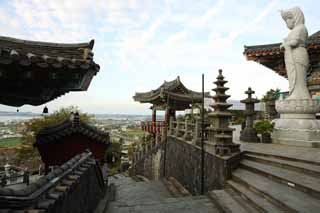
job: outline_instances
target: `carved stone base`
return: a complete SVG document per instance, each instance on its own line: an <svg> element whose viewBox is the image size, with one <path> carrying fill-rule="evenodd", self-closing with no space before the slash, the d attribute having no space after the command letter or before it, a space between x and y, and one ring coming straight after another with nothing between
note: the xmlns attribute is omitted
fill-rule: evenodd
<svg viewBox="0 0 320 213"><path fill-rule="evenodd" d="M281 129L275 128L272 134L272 139L273 143L285 144L286 145L300 146L309 147L320 148L320 130L299 129ZM320 120L319 122L318 120L319 124L320 126Z"/></svg>
<svg viewBox="0 0 320 213"><path fill-rule="evenodd" d="M240 151L240 144L231 143L229 144L216 144L215 147L215 154L222 156L229 156L233 154L241 152Z"/></svg>
<svg viewBox="0 0 320 213"><path fill-rule="evenodd" d="M256 133L255 129L251 128L245 128L245 129L241 131L240 138L241 141L246 142L260 142L260 140L258 136L257 135L257 131Z"/></svg>
<svg viewBox="0 0 320 213"><path fill-rule="evenodd" d="M320 106L319 101L315 100L307 99L302 100L287 100L277 101L276 104L277 111L281 113L280 115L280 119L274 119L275 126L272 135L273 142L283 144L299 146L314 147L320 147L320 120L315 120L315 113L319 112Z"/></svg>

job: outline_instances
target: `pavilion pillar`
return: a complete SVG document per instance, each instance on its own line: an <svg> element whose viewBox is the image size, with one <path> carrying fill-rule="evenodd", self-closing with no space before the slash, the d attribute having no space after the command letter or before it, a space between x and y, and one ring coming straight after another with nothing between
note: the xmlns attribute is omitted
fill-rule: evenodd
<svg viewBox="0 0 320 213"><path fill-rule="evenodd" d="M170 121L170 108L168 107L166 107L165 116L165 120L164 120L167 125Z"/></svg>
<svg viewBox="0 0 320 213"><path fill-rule="evenodd" d="M157 123L156 116L156 110L154 106L152 108L152 131L155 135L156 133L156 121Z"/></svg>

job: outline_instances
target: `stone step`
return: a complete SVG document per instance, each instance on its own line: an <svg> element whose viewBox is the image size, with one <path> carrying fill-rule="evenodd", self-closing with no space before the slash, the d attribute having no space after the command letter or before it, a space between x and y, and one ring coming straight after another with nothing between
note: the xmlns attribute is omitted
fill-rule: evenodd
<svg viewBox="0 0 320 213"><path fill-rule="evenodd" d="M247 160L241 160L240 167L265 176L281 183L299 190L320 199L320 179L309 175L304 173L286 169L277 167L278 166L268 165L263 163Z"/></svg>
<svg viewBox="0 0 320 213"><path fill-rule="evenodd" d="M239 213L257 212L257 210L255 209L246 202L242 197L237 194L231 189L226 189L222 190L214 190L208 193L208 195L219 209L221 212L232 213L230 212Z"/></svg>
<svg viewBox="0 0 320 213"><path fill-rule="evenodd" d="M232 176L232 180L245 186L269 200L272 203L277 206L279 206L287 212L319 212L320 204L319 200L305 193L285 185L272 180L266 177L250 171L240 168L239 168L233 172Z"/></svg>
<svg viewBox="0 0 320 213"><path fill-rule="evenodd" d="M277 158L277 159L281 159L295 162L299 162L313 165L317 165L320 166L320 161L316 161L306 160L306 159L301 157L295 156L295 158L291 157L288 157L284 155L277 155L269 153L264 153L252 151L245 151L244 154L249 154L261 156ZM314 152L313 155L315 154ZM290 151L292 152L292 150ZM292 153L290 154L292 155ZM318 155L318 152L317 153Z"/></svg>
<svg viewBox="0 0 320 213"><path fill-rule="evenodd" d="M242 197L248 202L252 204L252 206L258 210L256 211L263 212L268 212L277 213L284 212L284 210L279 207L276 206L270 202L268 200L257 193L255 193L248 188L243 185L236 182L232 180L228 180L230 181L227 181L227 186L232 188L235 192L239 193L241 197Z"/></svg>
<svg viewBox="0 0 320 213"><path fill-rule="evenodd" d="M174 198L175 197L181 197L192 196L192 195L187 189L183 187L183 185L178 182L174 177L170 177L167 179L163 179L162 181Z"/></svg>
<svg viewBox="0 0 320 213"><path fill-rule="evenodd" d="M303 162L290 159L285 159L281 157L277 157L270 155L263 155L255 153L247 153L243 155L245 160L246 159L267 164L277 166L281 168L283 168L306 173L315 177L320 177L320 165L308 162Z"/></svg>
<svg viewBox="0 0 320 213"><path fill-rule="evenodd" d="M162 181L170 193L173 197L182 197L181 193L179 191L169 180L165 179L162 180Z"/></svg>

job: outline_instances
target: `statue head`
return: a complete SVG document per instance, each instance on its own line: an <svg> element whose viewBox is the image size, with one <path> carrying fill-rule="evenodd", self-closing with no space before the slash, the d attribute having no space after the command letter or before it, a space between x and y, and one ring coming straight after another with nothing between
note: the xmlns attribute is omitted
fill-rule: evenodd
<svg viewBox="0 0 320 213"><path fill-rule="evenodd" d="M280 12L282 17L286 23L288 28L291 29L292 29L298 25L304 24L305 22L304 15L302 11L299 7L293 7L293 8L286 10L283 11L282 9Z"/></svg>

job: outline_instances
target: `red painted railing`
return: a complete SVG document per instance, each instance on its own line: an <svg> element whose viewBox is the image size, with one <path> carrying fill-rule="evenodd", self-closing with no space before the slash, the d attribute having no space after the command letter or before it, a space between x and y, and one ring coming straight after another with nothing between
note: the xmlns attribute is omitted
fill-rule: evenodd
<svg viewBox="0 0 320 213"><path fill-rule="evenodd" d="M141 122L141 128L142 130L147 132L151 134L160 134L163 127L165 127L165 122L163 121L151 122L153 121L144 121L146 122Z"/></svg>

